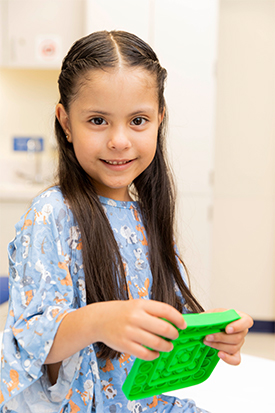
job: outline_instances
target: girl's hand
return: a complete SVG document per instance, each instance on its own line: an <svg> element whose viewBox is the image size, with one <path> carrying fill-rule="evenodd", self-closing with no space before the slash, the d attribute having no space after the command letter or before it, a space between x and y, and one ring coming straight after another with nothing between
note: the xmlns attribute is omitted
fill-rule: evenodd
<svg viewBox="0 0 275 413"><path fill-rule="evenodd" d="M226 328L226 332L213 334L205 337L204 342L206 345L221 351L219 351L218 355L222 360L231 365L239 365L241 361L240 349L243 345L247 334L249 329L253 326L253 319L248 315L242 312L238 311L237 312L242 318L229 324ZM206 312L214 312L225 311L224 309L217 309Z"/></svg>
<svg viewBox="0 0 275 413"><path fill-rule="evenodd" d="M178 338L178 332L176 328L169 323L160 318L165 318L180 329L186 328L186 324L182 315L174 308L167 304L151 300L136 299L138 300L120 301L112 301L97 304L98 330L96 334L99 341L120 352L130 354L144 360L155 360L159 355L159 351L168 352L173 349L172 343L162 338L163 337L173 340ZM147 346L152 350L144 347Z"/></svg>

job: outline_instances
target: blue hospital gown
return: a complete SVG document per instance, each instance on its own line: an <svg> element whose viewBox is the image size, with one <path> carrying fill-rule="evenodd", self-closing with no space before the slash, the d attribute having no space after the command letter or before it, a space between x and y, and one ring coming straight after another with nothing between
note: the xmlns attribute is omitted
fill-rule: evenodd
<svg viewBox="0 0 275 413"><path fill-rule="evenodd" d="M56 384L51 387L44 362L49 352L59 325L66 314L86 305L85 282L82 260L82 251L81 234L68 204L58 187L52 187L34 199L31 206L22 217L16 227L16 238L9 244L8 251L10 263L10 298L8 315L3 337L1 364L0 413L14 412L21 413L47 413L108 412L112 413L127 412L172 412L199 413L204 411L196 407L193 401L162 395L136 401L128 401L122 391L122 385L134 362L134 357L123 353L118 360L105 361L97 358L97 345L90 345L71 357L63 361ZM148 255L146 234L135 202L121 202L101 197L101 201L117 240L125 267L130 299L149 299L152 277L148 263Z"/></svg>

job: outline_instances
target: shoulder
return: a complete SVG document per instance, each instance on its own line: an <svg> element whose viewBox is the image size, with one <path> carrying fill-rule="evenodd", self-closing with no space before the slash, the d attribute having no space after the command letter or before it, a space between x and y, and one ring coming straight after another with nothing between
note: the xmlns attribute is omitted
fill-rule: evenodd
<svg viewBox="0 0 275 413"><path fill-rule="evenodd" d="M61 233L63 228L74 225L74 219L68 203L64 197L58 185L53 187L49 188L34 198L29 208L24 213L16 226L16 231L17 235L23 232L37 232L38 228L42 228L46 229L52 228L52 231Z"/></svg>
<svg viewBox="0 0 275 413"><path fill-rule="evenodd" d="M62 210L62 215L70 213L70 208L68 203L66 199L63 195L59 187L58 186L54 186L49 188L34 198L30 206L25 213L24 218L30 215L34 215L35 219L39 221L39 220L43 219L52 215L57 219Z"/></svg>
<svg viewBox="0 0 275 413"><path fill-rule="evenodd" d="M62 193L60 188L57 186L53 186L49 188L48 188L33 199L31 204L31 208L33 208L36 206L43 206L49 204L53 206L65 205L66 201Z"/></svg>

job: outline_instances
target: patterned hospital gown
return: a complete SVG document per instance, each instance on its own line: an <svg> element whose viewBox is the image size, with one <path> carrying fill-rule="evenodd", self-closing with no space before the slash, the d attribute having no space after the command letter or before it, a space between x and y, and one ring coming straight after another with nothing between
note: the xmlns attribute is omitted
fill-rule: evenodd
<svg viewBox="0 0 275 413"><path fill-rule="evenodd" d="M164 395L135 401L128 401L122 391L122 385L135 360L133 356L124 354L117 360L102 361L96 357L97 350L96 345L90 345L68 359L64 360L59 372L57 383L51 387L44 363L49 352L59 325L66 314L86 305L85 280L82 263L81 242L81 235L69 206L58 187L52 187L34 199L32 204L16 226L16 237L9 245L8 250L10 265L10 298L8 315L3 337L1 364L0 413L8 412L27 413L47 413L108 412L112 413L171 412L199 413L204 411L196 407L192 400L180 400L174 397ZM149 299L152 277L148 263L148 257L146 234L135 202L121 202L101 197L101 201L116 237L125 266L130 299Z"/></svg>

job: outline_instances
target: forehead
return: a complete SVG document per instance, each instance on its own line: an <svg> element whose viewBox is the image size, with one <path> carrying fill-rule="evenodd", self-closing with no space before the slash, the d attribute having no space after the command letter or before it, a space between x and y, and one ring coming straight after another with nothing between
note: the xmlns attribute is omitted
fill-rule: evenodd
<svg viewBox="0 0 275 413"><path fill-rule="evenodd" d="M71 106L80 105L87 105L92 104L102 106L121 105L132 105L145 103L153 106L158 105L158 94L156 76L144 69L123 67L123 68L103 70L101 69L93 69L85 73L79 80L76 86L76 94Z"/></svg>

